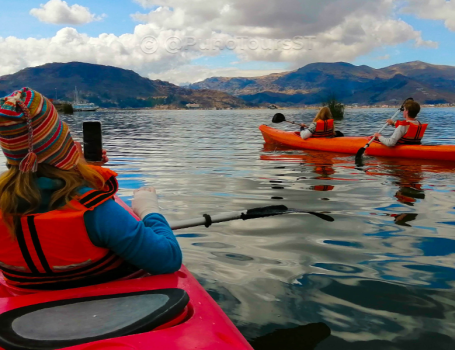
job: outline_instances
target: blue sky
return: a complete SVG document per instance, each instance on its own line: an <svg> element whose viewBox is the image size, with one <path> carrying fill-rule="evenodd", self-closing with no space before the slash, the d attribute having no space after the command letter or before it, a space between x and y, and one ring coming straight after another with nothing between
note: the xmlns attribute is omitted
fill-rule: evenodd
<svg viewBox="0 0 455 350"><path fill-rule="evenodd" d="M439 46L437 49L421 47L417 48L410 42L390 47L386 46L378 49L367 55L362 56L351 63L358 65L365 64L375 68L380 68L394 64L418 60L433 64L450 65L455 65L455 33L448 30L441 21L419 19L409 15L401 17L404 21L412 25L416 30L421 31L424 39L438 42ZM382 60L377 58L390 55L390 59Z"/></svg>
<svg viewBox="0 0 455 350"><path fill-rule="evenodd" d="M192 2L181 0L122 0L118 1L58 0L43 1L23 0L19 6L6 6L0 14L0 75L14 72L23 68L51 62L65 62L76 60L117 66L137 71L141 75L180 83L193 82L212 76L253 76L294 69L316 61L343 61L380 68L393 64L418 60L430 63L452 65L455 50L455 3L443 0L410 0L406 1L372 0L328 0L323 2L315 0L285 0L286 9L279 0L269 0L266 8L257 0L216 0ZM291 39L297 35L310 35L315 37L315 48L311 50L291 51L231 50L193 51L194 47L171 54L165 49L166 39L175 35L184 38L190 37L207 42L217 40L225 41L243 34L250 40L276 40ZM144 54L140 44L147 35L157 40L158 50L152 54ZM333 24L333 12L338 14L337 21ZM435 8L429 8L430 4L441 4Z"/></svg>

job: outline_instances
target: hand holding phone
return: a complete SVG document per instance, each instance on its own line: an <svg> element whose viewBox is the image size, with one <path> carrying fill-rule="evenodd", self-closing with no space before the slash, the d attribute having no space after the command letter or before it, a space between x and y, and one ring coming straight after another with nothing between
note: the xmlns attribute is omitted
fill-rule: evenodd
<svg viewBox="0 0 455 350"><path fill-rule="evenodd" d="M97 121L87 121L83 123L83 133L84 153L84 157L87 162L101 162L103 159L102 136L101 126L101 122Z"/></svg>

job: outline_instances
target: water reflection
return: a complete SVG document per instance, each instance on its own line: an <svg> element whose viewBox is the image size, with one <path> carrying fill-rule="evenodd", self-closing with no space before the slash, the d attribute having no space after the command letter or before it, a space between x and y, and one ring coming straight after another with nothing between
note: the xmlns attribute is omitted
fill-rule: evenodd
<svg viewBox="0 0 455 350"><path fill-rule="evenodd" d="M279 330L298 330L278 337L284 340L311 337L302 327L324 323L332 330L332 335L318 344L317 349L369 350L454 349L455 251L454 227L455 223L455 170L453 164L364 157L363 166L354 165L354 155L264 148L258 125L270 122L273 112L248 110L241 111L102 111L86 118L99 118L103 124L105 146L108 150L112 168L119 173L120 196L128 202L134 188L147 185L157 187L162 213L171 220L190 218L206 213L220 213L280 204L303 211L330 212L336 221L327 222L317 217L297 213L248 221L238 221L178 231L176 235L184 252L184 262L248 339L252 340ZM385 110L353 110L336 126L347 135L371 134L395 111ZM446 127L455 123L455 110L433 109L422 112L422 121L432 119L425 138L426 143L455 143L455 129ZM287 118L302 122L314 118L314 111L286 110ZM81 138L82 114L66 118L77 138Z"/></svg>
<svg viewBox="0 0 455 350"><path fill-rule="evenodd" d="M424 166L419 164L411 163L410 165L408 161L392 160L388 160L382 159L381 161L380 169L375 170L367 169L365 170L368 175L375 176L391 176L396 177L397 180L392 183L396 185L400 188L396 193L395 196L399 202L407 205L412 206L420 199L425 199L425 195L423 187L421 183L424 179ZM436 168L441 172L445 169ZM452 171L454 169L449 168L448 171Z"/></svg>
<svg viewBox="0 0 455 350"><path fill-rule="evenodd" d="M394 222L398 225L410 227L412 226L407 222L411 222L417 219L418 214L391 214L390 216L394 218Z"/></svg>
<svg viewBox="0 0 455 350"><path fill-rule="evenodd" d="M295 285L306 289L307 312L321 314L323 320L332 330L332 336L318 346L318 350L338 348L347 349L410 349L418 344L422 349L433 348L453 348L455 343L451 337L455 328L453 316L453 303L445 304L449 300L455 300L454 286L455 270L443 260L434 261L434 257L452 257L455 252L455 241L449 232L436 223L437 219L428 219L434 215L449 215L454 197L438 182L445 182L454 172L454 164L426 161L422 164L407 160L367 158L362 166L352 164L353 160L342 154L325 154L320 152L291 150L283 148L271 150L265 144L260 160L285 164L301 173L317 173L317 177L299 176L295 181L308 182L321 179L325 184L310 186L308 190L320 190L330 186L335 193L343 191L349 181L361 188L366 185L378 192L370 195L377 200L369 209L364 195L361 199L351 195L352 200L361 200L364 211L356 211L357 215L371 217L364 220L364 236L377 238L373 241L358 239L362 242L345 239L320 239L321 244L371 252L370 257L358 260L353 264L326 262L318 262L312 265L321 271L316 274L306 274L294 281ZM343 214L350 215L349 197L345 197ZM435 292L430 289L450 289L450 294ZM447 237L428 237L429 234L445 235L447 231ZM338 199L336 194L327 199L332 202ZM433 208L427 208L427 200L431 201ZM369 232L367 228L372 225L376 228ZM432 226L424 225L432 221ZM362 278L353 279L355 275Z"/></svg>
<svg viewBox="0 0 455 350"><path fill-rule="evenodd" d="M254 349L255 350L268 350L287 349L291 350L295 349L304 350L313 350L324 340L330 336L331 330L325 323L314 323L306 325L287 329L279 329L259 338L254 339L250 342Z"/></svg>

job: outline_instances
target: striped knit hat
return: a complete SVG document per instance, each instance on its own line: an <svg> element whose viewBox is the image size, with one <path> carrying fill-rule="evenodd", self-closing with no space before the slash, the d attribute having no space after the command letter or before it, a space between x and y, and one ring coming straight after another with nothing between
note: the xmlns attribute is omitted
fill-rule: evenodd
<svg viewBox="0 0 455 350"><path fill-rule="evenodd" d="M68 170L74 168L78 162L80 156L72 138L67 124L61 121L55 108L49 100L38 92L28 88L24 88L0 100L0 144L9 164L18 165L22 172L37 171L38 163L45 163L64 170Z"/></svg>

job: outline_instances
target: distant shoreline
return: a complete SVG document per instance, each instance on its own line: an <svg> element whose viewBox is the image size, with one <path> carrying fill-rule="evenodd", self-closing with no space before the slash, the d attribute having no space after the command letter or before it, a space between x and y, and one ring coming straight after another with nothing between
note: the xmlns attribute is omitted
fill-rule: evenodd
<svg viewBox="0 0 455 350"><path fill-rule="evenodd" d="M201 108L197 109L177 108L100 108L99 111L111 111L115 110L122 111L129 111L127 110L136 111L194 111L216 111L239 110L270 110L268 111L279 113L280 110L294 110L298 109L303 110L318 110L322 107L318 106L312 106L310 107L283 107L276 109L262 108L258 107L246 108L221 109ZM360 107L346 107L347 110L364 109L397 109L401 106L389 106L385 107L373 106L362 106ZM426 105L422 105L421 108L455 108L455 106L437 106L439 105L432 106Z"/></svg>

